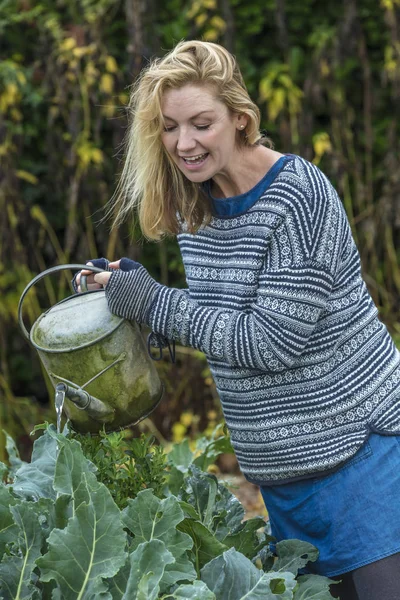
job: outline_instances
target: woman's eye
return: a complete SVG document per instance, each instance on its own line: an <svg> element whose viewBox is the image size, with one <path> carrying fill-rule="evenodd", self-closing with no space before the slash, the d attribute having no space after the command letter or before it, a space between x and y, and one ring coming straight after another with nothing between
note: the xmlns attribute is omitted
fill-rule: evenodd
<svg viewBox="0 0 400 600"><path fill-rule="evenodd" d="M176 127L174 126L170 126L168 127L164 127L164 132L169 132L173 131Z"/></svg>
<svg viewBox="0 0 400 600"><path fill-rule="evenodd" d="M211 126L209 125L195 125L196 129L201 130L206 130Z"/></svg>

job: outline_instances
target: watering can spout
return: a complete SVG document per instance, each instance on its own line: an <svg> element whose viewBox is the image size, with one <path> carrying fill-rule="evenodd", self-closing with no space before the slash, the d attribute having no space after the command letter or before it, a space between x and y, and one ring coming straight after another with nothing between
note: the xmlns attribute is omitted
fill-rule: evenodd
<svg viewBox="0 0 400 600"><path fill-rule="evenodd" d="M70 401L74 403L77 408L81 410L85 410L89 416L99 422L107 423L113 419L115 411L100 400L90 395L84 390L80 388L75 388L64 383L61 382L56 385L56 399L58 395L65 395Z"/></svg>

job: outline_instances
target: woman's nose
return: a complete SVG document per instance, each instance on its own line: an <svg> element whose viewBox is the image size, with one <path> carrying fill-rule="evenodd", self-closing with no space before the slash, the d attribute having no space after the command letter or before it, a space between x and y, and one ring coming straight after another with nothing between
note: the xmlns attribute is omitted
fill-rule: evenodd
<svg viewBox="0 0 400 600"><path fill-rule="evenodd" d="M189 132L182 129L179 131L179 135L177 145L177 150L180 152L186 152L192 149L196 146L196 142L190 132Z"/></svg>

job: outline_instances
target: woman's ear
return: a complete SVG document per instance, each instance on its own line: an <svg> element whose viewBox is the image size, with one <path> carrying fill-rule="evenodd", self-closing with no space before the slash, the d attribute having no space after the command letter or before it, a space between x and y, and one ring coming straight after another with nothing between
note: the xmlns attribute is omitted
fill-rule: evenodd
<svg viewBox="0 0 400 600"><path fill-rule="evenodd" d="M248 123L248 117L246 114L242 113L242 114L237 115L237 129L240 131L244 131Z"/></svg>

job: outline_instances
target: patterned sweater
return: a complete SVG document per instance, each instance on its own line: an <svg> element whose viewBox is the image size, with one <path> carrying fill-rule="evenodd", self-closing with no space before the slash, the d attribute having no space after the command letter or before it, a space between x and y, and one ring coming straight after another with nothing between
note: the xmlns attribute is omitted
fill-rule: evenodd
<svg viewBox="0 0 400 600"><path fill-rule="evenodd" d="M182 290L156 285L152 290L153 300L143 320L156 332L185 345L200 349L206 354L218 391L234 448L242 471L249 480L259 485L275 484L308 477L332 470L357 452L371 431L400 435L400 356L379 316L361 275L360 260L343 207L333 186L316 166L299 157L291 155L280 160L249 194L232 199L214 200L215 217L194 235L183 232L178 237L189 289ZM106 288L111 311L129 318L136 317L133 296L140 283L135 274L116 272Z"/></svg>

